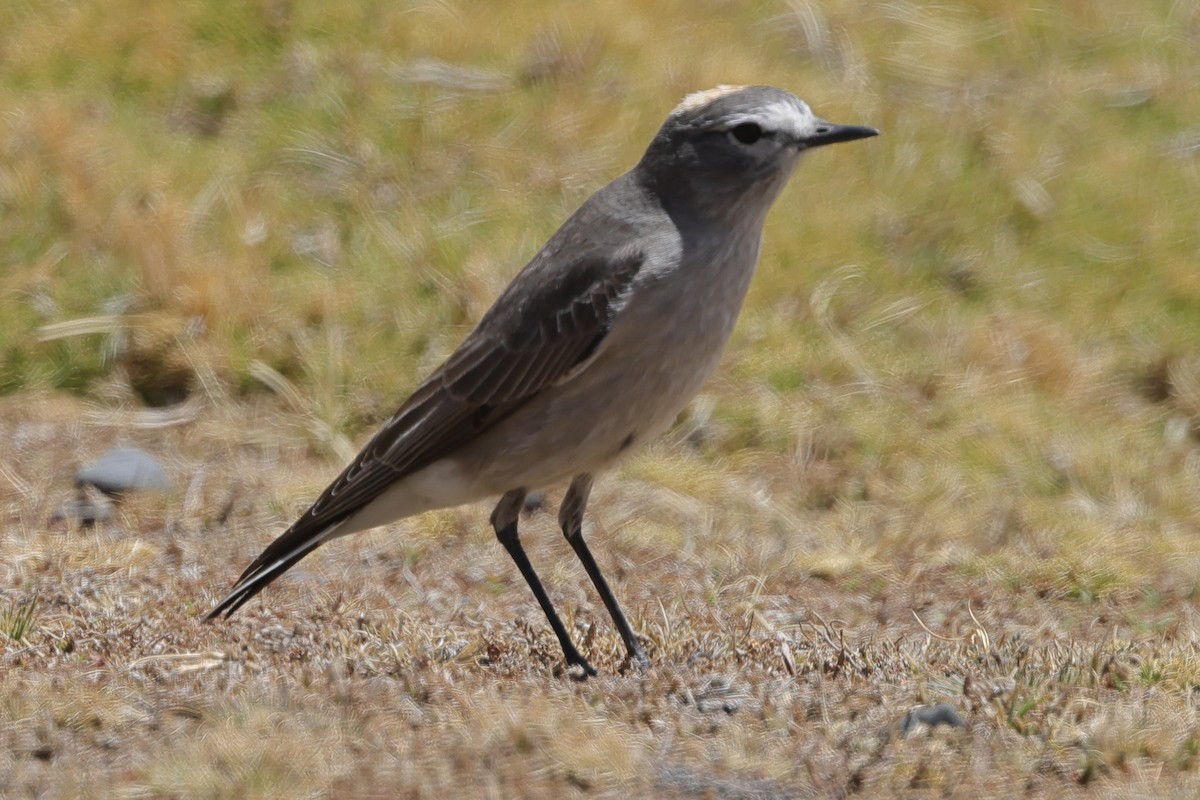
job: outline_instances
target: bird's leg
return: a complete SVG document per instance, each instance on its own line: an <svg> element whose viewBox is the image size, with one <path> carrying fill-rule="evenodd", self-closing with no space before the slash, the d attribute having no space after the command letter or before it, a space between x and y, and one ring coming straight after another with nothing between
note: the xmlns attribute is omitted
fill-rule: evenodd
<svg viewBox="0 0 1200 800"><path fill-rule="evenodd" d="M583 565L598 592L626 646L629 658L643 669L650 665L639 641L625 617L616 599L602 574L583 537L582 530L582 521L593 480L592 476L586 473L575 476L559 510L559 520L563 533Z"/></svg>
<svg viewBox="0 0 1200 800"><path fill-rule="evenodd" d="M513 560L538 601L558 639L566 661L570 665L580 666L588 676L596 676L596 671L577 650L553 606L521 545L518 534L518 517L527 493L526 489L514 489L503 495L491 516L491 522L499 540Z"/></svg>

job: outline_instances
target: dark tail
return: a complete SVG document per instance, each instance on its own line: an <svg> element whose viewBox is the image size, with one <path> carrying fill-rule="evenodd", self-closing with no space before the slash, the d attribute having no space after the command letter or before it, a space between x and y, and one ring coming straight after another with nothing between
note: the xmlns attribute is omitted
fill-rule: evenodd
<svg viewBox="0 0 1200 800"><path fill-rule="evenodd" d="M323 528L315 535L293 527L283 533L246 569L230 592L203 620L210 621L221 616L228 618L264 588L331 537L342 524L343 520Z"/></svg>

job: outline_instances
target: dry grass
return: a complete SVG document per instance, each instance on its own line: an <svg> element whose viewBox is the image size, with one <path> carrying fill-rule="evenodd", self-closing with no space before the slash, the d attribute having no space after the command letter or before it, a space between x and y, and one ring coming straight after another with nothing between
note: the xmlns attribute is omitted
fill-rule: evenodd
<svg viewBox="0 0 1200 800"><path fill-rule="evenodd" d="M0 505L0 796L639 796L730 799L825 795L1166 797L1197 794L1200 421L1200 216L1200 10L1186 2L1095 3L701 2L526 3L503 9L449 2L422 5L116 0L0 6ZM560 672L558 649L530 595L486 528L487 507L444 511L321 549L228 624L197 621L243 566L327 482L347 453L459 339L524 260L578 202L635 159L663 115L684 92L722 82L765 82L796 90L829 118L880 126L884 137L811 157L771 218L763 262L725 364L673 433L597 485L589 534L655 665L646 675L621 674L621 644L546 510L524 522L532 558L602 676L580 684ZM72 469L120 441L160 453L179 487L171 496L136 497L99 530L75 530L47 523L69 492ZM895 735L906 711L942 701L957 707L967 725Z"/></svg>
<svg viewBox="0 0 1200 800"><path fill-rule="evenodd" d="M966 558L969 540L927 559L898 515L865 508L792 517L736 473L713 468L702 478L695 448L682 438L660 445L598 488L591 535L655 665L647 674L622 674L622 646L546 510L525 521L531 555L602 676L581 684L562 673L558 648L527 589L487 530L485 505L436 514L324 548L230 622L203 626L198 619L242 567L326 477L328 463L311 457L304 433L276 410L226 409L217 419L135 434L134 439L169 455L181 489L169 498L144 497L118 511L115 522L92 531L44 524L54 504L69 496L67 463L114 440L112 427L87 423L83 404L40 397L36 404L10 402L0 413L0 428L24 474L46 476L7 494L9 523L0 551L0 584L11 607L35 607L30 632L3 644L4 794L266 797L317 795L439 796L468 784L479 797L641 796L745 798L849 794L1061 796L1093 785L1131 797L1193 792L1199 718L1194 578L1177 545L1165 558L1141 559L1145 580L1121 571L1119 556L1100 549L1017 564L1038 542L1012 543ZM938 701L956 705L968 726L896 735L895 726L909 709ZM697 474L696 494L651 477ZM1149 536L1140 548L1172 546Z"/></svg>

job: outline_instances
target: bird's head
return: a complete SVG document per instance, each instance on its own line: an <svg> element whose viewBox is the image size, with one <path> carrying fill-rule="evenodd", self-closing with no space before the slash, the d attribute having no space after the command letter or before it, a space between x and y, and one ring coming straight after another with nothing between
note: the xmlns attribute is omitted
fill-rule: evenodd
<svg viewBox="0 0 1200 800"><path fill-rule="evenodd" d="M793 171L802 153L812 148L874 136L879 132L871 127L830 123L814 115L809 106L785 90L764 86L723 86L688 95L670 114L637 166L638 177L670 207L682 204L712 217L759 210L764 215Z"/></svg>

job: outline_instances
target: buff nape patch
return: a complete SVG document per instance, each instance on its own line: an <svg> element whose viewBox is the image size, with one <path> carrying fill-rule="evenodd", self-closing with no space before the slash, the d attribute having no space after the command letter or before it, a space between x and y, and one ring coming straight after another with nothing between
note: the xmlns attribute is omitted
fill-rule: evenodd
<svg viewBox="0 0 1200 800"><path fill-rule="evenodd" d="M675 116L693 111L703 107L722 97L746 89L746 85L719 85L717 87L688 94L671 113L671 116Z"/></svg>

